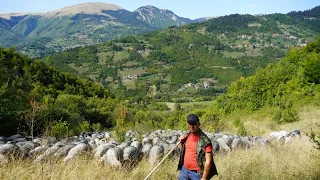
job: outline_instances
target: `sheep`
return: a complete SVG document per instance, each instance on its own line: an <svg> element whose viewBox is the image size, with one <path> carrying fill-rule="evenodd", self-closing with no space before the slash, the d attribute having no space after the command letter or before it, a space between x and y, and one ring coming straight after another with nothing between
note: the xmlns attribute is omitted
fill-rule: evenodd
<svg viewBox="0 0 320 180"><path fill-rule="evenodd" d="M144 144L141 151L144 156L148 156L150 149L151 151L152 145L153 144L148 143L146 144Z"/></svg>
<svg viewBox="0 0 320 180"><path fill-rule="evenodd" d="M177 142L178 138L178 136L174 135L171 137L172 138L166 141L171 144L175 144Z"/></svg>
<svg viewBox="0 0 320 180"><path fill-rule="evenodd" d="M252 138L249 136L244 136L246 137L241 137L239 138L243 141L241 142L244 142L245 148L251 148L249 147L253 146Z"/></svg>
<svg viewBox="0 0 320 180"><path fill-rule="evenodd" d="M38 146L38 144L36 144L30 141L26 141L24 142L20 142L16 143L16 145L19 149L23 156L26 155L28 155L30 151L34 149L34 148Z"/></svg>
<svg viewBox="0 0 320 180"><path fill-rule="evenodd" d="M142 144L144 145L145 144L151 144L152 143L152 139L148 137L144 137L142 140Z"/></svg>
<svg viewBox="0 0 320 180"><path fill-rule="evenodd" d="M107 150L109 151L106 152L105 159L105 163L111 165L109 166L117 167L121 167L122 165L123 151L121 148L117 147L113 147Z"/></svg>
<svg viewBox="0 0 320 180"><path fill-rule="evenodd" d="M222 135L221 139L222 137L228 146L228 147L232 147L231 146L233 140L233 137L229 135Z"/></svg>
<svg viewBox="0 0 320 180"><path fill-rule="evenodd" d="M104 134L104 138L109 139L111 138L111 136L109 132L105 132Z"/></svg>
<svg viewBox="0 0 320 180"><path fill-rule="evenodd" d="M76 156L83 152L87 151L90 147L88 144L82 143L77 144L74 148L73 146L72 150L71 148L67 155L64 159L63 161L66 162L72 159Z"/></svg>
<svg viewBox="0 0 320 180"><path fill-rule="evenodd" d="M53 156L58 157L66 156L70 150L74 147L75 147L75 144L68 144L62 147L56 152L55 152Z"/></svg>
<svg viewBox="0 0 320 180"><path fill-rule="evenodd" d="M142 147L142 143L139 141L134 141L129 145L132 146L136 147L139 153L141 152Z"/></svg>
<svg viewBox="0 0 320 180"><path fill-rule="evenodd" d="M26 138L25 137L19 134L16 134L11 136L7 138L6 137L6 141L12 141L16 139L22 138Z"/></svg>
<svg viewBox="0 0 320 180"><path fill-rule="evenodd" d="M234 150L241 148L244 148L245 146L240 137L235 137L232 142L231 145L231 149Z"/></svg>
<svg viewBox="0 0 320 180"><path fill-rule="evenodd" d="M269 142L270 141L266 138L260 137L255 137L254 140L255 140L254 143L262 147L266 147Z"/></svg>
<svg viewBox="0 0 320 180"><path fill-rule="evenodd" d="M42 145L44 146L39 146L29 151L29 153L30 155L37 154L41 153L47 149L49 147L46 145Z"/></svg>
<svg viewBox="0 0 320 180"><path fill-rule="evenodd" d="M44 159L49 157L58 151L62 146L61 144L56 144L54 145L49 148L42 154L36 158L36 161L43 161Z"/></svg>
<svg viewBox="0 0 320 180"><path fill-rule="evenodd" d="M139 156L139 152L137 148L133 146L130 146L126 147L123 151L123 160L131 162L137 160Z"/></svg>
<svg viewBox="0 0 320 180"><path fill-rule="evenodd" d="M218 143L221 151L222 150L225 152L229 152L232 150L230 148L227 144L223 138L220 137L216 139L216 143L217 141Z"/></svg>
<svg viewBox="0 0 320 180"><path fill-rule="evenodd" d="M164 153L164 149L163 146L159 145L156 145L152 147L149 152L149 156L148 160L149 164L153 166L159 159L163 157Z"/></svg>
<svg viewBox="0 0 320 180"><path fill-rule="evenodd" d="M115 146L108 143L105 144L99 145L96 149L94 155L95 158L98 159L106 153L108 149L112 148L113 147Z"/></svg>
<svg viewBox="0 0 320 180"><path fill-rule="evenodd" d="M18 148L16 145L9 143L1 145L0 146L0 154L4 154L8 153L15 152L19 149Z"/></svg>
<svg viewBox="0 0 320 180"><path fill-rule="evenodd" d="M212 144L212 152L214 156L217 152L219 152L220 148L219 143L217 141L213 140L211 140Z"/></svg>
<svg viewBox="0 0 320 180"><path fill-rule="evenodd" d="M272 132L271 131L270 136L278 141L279 141L285 137L286 137L288 133L286 133L288 132L283 130L279 132Z"/></svg>
<svg viewBox="0 0 320 180"><path fill-rule="evenodd" d="M129 146L130 144L130 142L123 142L119 145L115 147L118 147L122 149L122 150Z"/></svg>

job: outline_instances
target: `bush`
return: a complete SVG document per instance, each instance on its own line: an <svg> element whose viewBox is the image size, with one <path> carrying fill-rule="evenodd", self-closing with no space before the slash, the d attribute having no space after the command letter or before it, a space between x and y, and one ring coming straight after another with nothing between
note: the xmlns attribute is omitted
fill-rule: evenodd
<svg viewBox="0 0 320 180"><path fill-rule="evenodd" d="M80 128L79 131L82 132L90 132L91 130L90 125L88 121L84 121L80 123L79 128Z"/></svg>
<svg viewBox="0 0 320 180"><path fill-rule="evenodd" d="M246 136L247 134L247 132L244 126L243 122L240 122L239 126L238 127L237 135L242 136Z"/></svg>
<svg viewBox="0 0 320 180"><path fill-rule="evenodd" d="M63 121L59 120L61 121L56 122L51 128L49 132L49 135L52 136L59 138L66 137L69 135L70 131L69 127L70 125L67 121Z"/></svg>
<svg viewBox="0 0 320 180"><path fill-rule="evenodd" d="M283 108L278 108L275 113L273 117L273 121L274 119L277 123L281 124L279 123L287 123L294 122L299 120L298 118L298 114L296 110L296 109L293 108L292 105L291 106Z"/></svg>
<svg viewBox="0 0 320 180"><path fill-rule="evenodd" d="M206 127L208 131L219 131L223 130L223 125L220 121L220 118L218 114L212 112L208 112L204 114L202 118L203 119L203 123L202 123L204 127Z"/></svg>
<svg viewBox="0 0 320 180"><path fill-rule="evenodd" d="M101 132L102 131L102 127L100 123L95 123L91 125L91 129L92 128L94 132Z"/></svg>

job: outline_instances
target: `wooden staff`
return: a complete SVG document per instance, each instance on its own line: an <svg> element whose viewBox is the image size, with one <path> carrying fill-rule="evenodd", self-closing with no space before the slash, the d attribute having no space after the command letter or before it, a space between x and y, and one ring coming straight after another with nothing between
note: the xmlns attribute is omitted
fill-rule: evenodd
<svg viewBox="0 0 320 180"><path fill-rule="evenodd" d="M160 165L168 156L169 155L173 152L173 150L180 144L180 140L171 151L163 158L160 162L148 175L144 180L147 180L151 175Z"/></svg>

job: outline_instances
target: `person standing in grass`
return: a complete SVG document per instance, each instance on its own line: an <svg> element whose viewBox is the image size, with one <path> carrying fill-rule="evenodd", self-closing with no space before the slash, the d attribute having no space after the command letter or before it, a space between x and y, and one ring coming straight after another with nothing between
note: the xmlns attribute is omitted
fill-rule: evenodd
<svg viewBox="0 0 320 180"><path fill-rule="evenodd" d="M212 150L212 145L210 139L204 134L200 128L200 122L198 116L194 114L189 114L187 118L188 127L189 131L188 135L184 135L180 137L180 157L178 166L178 170L181 170L178 179L181 180L206 180L211 178L216 175L218 175L216 167L213 159Z"/></svg>

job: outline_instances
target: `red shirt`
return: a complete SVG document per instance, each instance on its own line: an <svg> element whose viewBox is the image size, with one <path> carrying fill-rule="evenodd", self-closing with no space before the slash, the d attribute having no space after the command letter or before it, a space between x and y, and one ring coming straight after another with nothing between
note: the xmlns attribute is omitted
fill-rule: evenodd
<svg viewBox="0 0 320 180"><path fill-rule="evenodd" d="M200 134L194 135L196 134L190 133L186 141L185 146L184 164L185 168L189 170L195 170L198 172L200 172L200 170L197 163L196 158L196 146L198 139L199 141ZM210 143L205 149L206 152L212 152L212 146Z"/></svg>

